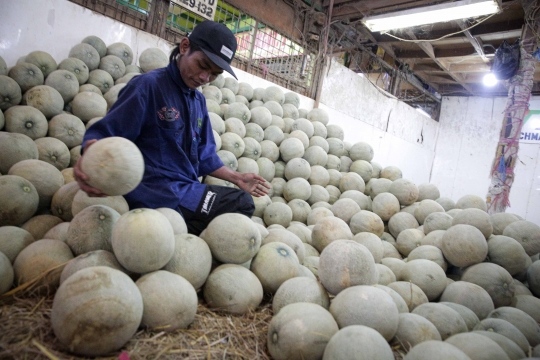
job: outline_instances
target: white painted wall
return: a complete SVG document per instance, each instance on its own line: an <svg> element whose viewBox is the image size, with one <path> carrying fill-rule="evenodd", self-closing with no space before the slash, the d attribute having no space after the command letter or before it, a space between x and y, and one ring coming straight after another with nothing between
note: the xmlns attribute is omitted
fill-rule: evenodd
<svg viewBox="0 0 540 360"><path fill-rule="evenodd" d="M482 197L486 196L490 183L490 173L503 122L503 114L507 98L455 97L443 98L440 121L439 135L436 147L431 179L431 183L438 185L442 195L457 200L462 196L468 194L474 194ZM540 225L540 167L538 163L540 156L540 144L520 144L514 182L510 195L511 207L506 211L518 214L528 220ZM530 102L531 109L540 109L540 97L533 97Z"/></svg>
<svg viewBox="0 0 540 360"><path fill-rule="evenodd" d="M370 143L375 151L375 161L384 166L399 166L404 176L418 184L432 182L439 186L442 195L456 200L464 194L474 194L485 197L489 184L489 173L502 122L502 113L506 100L502 98L444 98L440 123L434 121L376 88L366 79L336 63L332 63L324 82L320 107L329 111L331 122L341 126L345 132L345 141L352 143L363 141ZM70 49L88 35L97 35L107 43L124 42L133 47L135 59L145 48L158 47L168 53L172 45L161 39L86 9L66 0L0 0L0 54L9 66L13 66L19 58L35 50L48 51L58 62L67 57ZM533 144L521 144L515 180L510 199L512 207L509 211L516 213L540 225L540 168L537 164L540 154L540 146ZM235 68L239 81L249 82L254 87L267 87L274 84ZM313 108L314 100L301 96L301 107L309 110ZM540 97L530 103L540 110Z"/></svg>

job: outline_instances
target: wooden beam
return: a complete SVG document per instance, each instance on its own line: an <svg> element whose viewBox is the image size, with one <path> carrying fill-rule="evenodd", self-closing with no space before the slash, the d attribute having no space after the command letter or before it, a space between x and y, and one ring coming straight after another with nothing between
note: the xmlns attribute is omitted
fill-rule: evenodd
<svg viewBox="0 0 540 360"><path fill-rule="evenodd" d="M461 76L451 72L448 68L448 65L441 59L437 58L434 50L432 45L428 42L420 42L416 44L436 63L449 75L472 95L472 91L470 87L466 84ZM415 35L411 29L405 31L410 38L414 40L418 40Z"/></svg>
<svg viewBox="0 0 540 360"><path fill-rule="evenodd" d="M490 61L489 60L486 56L483 48L483 44L481 40L473 36L469 30L466 30L468 27L466 23L462 20L457 20L456 22L461 29L463 30L465 35L478 54L486 64Z"/></svg>
<svg viewBox="0 0 540 360"><path fill-rule="evenodd" d="M477 56L474 52L474 48L469 46L467 47L456 48L450 49L435 49L434 52L436 57L439 58L458 57ZM401 59L426 59L430 57L423 51L417 50L396 50L396 55Z"/></svg>

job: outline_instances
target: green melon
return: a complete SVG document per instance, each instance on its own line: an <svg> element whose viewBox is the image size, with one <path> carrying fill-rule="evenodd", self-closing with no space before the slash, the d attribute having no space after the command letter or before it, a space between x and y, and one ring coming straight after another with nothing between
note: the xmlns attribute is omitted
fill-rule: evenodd
<svg viewBox="0 0 540 360"><path fill-rule="evenodd" d="M8 173L10 175L18 175L28 180L34 185L39 197L39 209L50 207L51 201L54 194L64 183L64 179L60 171L52 165L43 161L35 159L28 159L17 163L11 167Z"/></svg>
<svg viewBox="0 0 540 360"><path fill-rule="evenodd" d="M32 88L24 94L24 98L27 105L35 107L39 110L49 119L63 112L64 102L62 95L59 91L52 87L47 85L40 85Z"/></svg>
<svg viewBox="0 0 540 360"><path fill-rule="evenodd" d="M49 137L45 137L34 140L38 150L38 159L46 162L54 166L59 170L67 168L70 162L70 155L69 150L65 144L61 141L55 138Z"/></svg>
<svg viewBox="0 0 540 360"><path fill-rule="evenodd" d="M10 77L4 75L0 75L0 110L4 111L13 106L17 105L21 102L22 98L22 94L21 89L18 83Z"/></svg>
<svg viewBox="0 0 540 360"><path fill-rule="evenodd" d="M353 325L363 325L372 328L377 331L388 341L393 338L397 330L399 321L399 313L397 307L392 298L387 292L373 286L360 285L350 287L340 292L333 300L330 306L330 311L338 324L342 328Z"/></svg>
<svg viewBox="0 0 540 360"><path fill-rule="evenodd" d="M402 171L398 168L394 166L388 166L381 170L380 177L388 179L392 181L402 178Z"/></svg>
<svg viewBox="0 0 540 360"><path fill-rule="evenodd" d="M489 294L485 289L478 285L464 281L456 281L446 287L440 299L441 302L450 302L460 304L472 310L477 316L481 320L485 319L494 308L493 300L491 298Z"/></svg>
<svg viewBox="0 0 540 360"><path fill-rule="evenodd" d="M74 274L61 285L55 296L52 308L51 319L52 327L57 338L72 353L93 357L107 354L119 350L135 333L140 325L143 314L143 301L140 292L129 276L118 270L103 266L99 266L83 269Z"/></svg>
<svg viewBox="0 0 540 360"><path fill-rule="evenodd" d="M8 72L7 65L4 59L0 56L0 75L7 75Z"/></svg>
<svg viewBox="0 0 540 360"><path fill-rule="evenodd" d="M259 279L263 287L265 293L275 293L281 285L287 280L296 276L299 264L298 258L294 250L284 243L276 242L271 242L260 247L256 255L253 259L251 263L250 269Z"/></svg>
<svg viewBox="0 0 540 360"><path fill-rule="evenodd" d="M44 78L43 74L39 68L35 65L30 63L23 62L23 63L18 64L11 68L8 74L8 76L15 80L21 88L22 93L26 92L26 91L35 86L42 85L44 84Z"/></svg>
<svg viewBox="0 0 540 360"><path fill-rule="evenodd" d="M18 226L30 219L37 209L39 202L39 196L35 187L31 182L22 177L14 175L1 175L0 180L0 226L13 225Z"/></svg>
<svg viewBox="0 0 540 360"><path fill-rule="evenodd" d="M76 58L84 62L90 72L98 68L100 61L100 55L96 49L90 44L86 43L78 44L71 48L69 55L70 58Z"/></svg>
<svg viewBox="0 0 540 360"><path fill-rule="evenodd" d="M523 220L519 220L511 223L503 230L503 235L513 238L519 242L523 247L526 251L527 255L532 256L540 252L540 226L539 226L532 222Z"/></svg>
<svg viewBox="0 0 540 360"><path fill-rule="evenodd" d="M88 79L89 75L89 70L87 65L81 60L77 58L69 57L71 58L64 59L58 66L58 70L66 70L74 74L78 81L79 85L85 84Z"/></svg>
<svg viewBox="0 0 540 360"><path fill-rule="evenodd" d="M103 70L99 69L94 69L89 74L88 83L94 85L99 88L102 93L103 94L107 93L114 85L114 80L112 76L107 72Z"/></svg>
<svg viewBox="0 0 540 360"><path fill-rule="evenodd" d="M72 275L78 271L89 267L100 266L105 266L121 271L125 273L127 272L120 264L116 259L113 253L105 250L96 250L78 256L71 260L67 264L62 271L60 279L60 285Z"/></svg>
<svg viewBox="0 0 540 360"><path fill-rule="evenodd" d="M57 69L57 63L51 55L46 52L42 51L34 51L30 53L25 57L25 62L34 64L41 70L45 79L49 76L49 74Z"/></svg>
<svg viewBox="0 0 540 360"><path fill-rule="evenodd" d="M14 262L17 256L20 252L34 241L33 237L28 231L21 228L17 226L12 226L6 225L4 226L0 226L0 253L3 253L8 259L12 263Z"/></svg>
<svg viewBox="0 0 540 360"><path fill-rule="evenodd" d="M254 88L248 83L246 82L239 82L238 86L238 90L237 95L241 95L245 97L248 101L251 101L253 97Z"/></svg>
<svg viewBox="0 0 540 360"><path fill-rule="evenodd" d="M105 42L100 38L96 36L91 35L84 38L81 42L81 43L85 43L90 45L95 48L101 58L105 56L107 52L107 48Z"/></svg>
<svg viewBox="0 0 540 360"><path fill-rule="evenodd" d="M462 351L454 346L448 343L436 340L428 340L414 346L403 359L406 360L429 360L436 359L459 360L471 360L471 358Z"/></svg>
<svg viewBox="0 0 540 360"><path fill-rule="evenodd" d="M399 319L398 328L394 337L391 341L391 344L395 345L399 345L406 350L408 350L420 343L431 340L441 340L441 337L436 327L426 318L417 314L411 313L399 313Z"/></svg>
<svg viewBox="0 0 540 360"><path fill-rule="evenodd" d="M18 105L9 108L4 112L5 120L5 130L12 133L18 133L26 135L34 140L45 137L47 135L48 127L48 123L46 117L37 109L31 106Z"/></svg>
<svg viewBox="0 0 540 360"><path fill-rule="evenodd" d="M114 55L118 57L123 61L126 66L132 64L133 60L133 52L130 46L122 42L118 42L112 44L107 47L107 55Z"/></svg>
<svg viewBox="0 0 540 360"><path fill-rule="evenodd" d="M235 314L243 314L255 310L261 302L263 297L263 288L258 278L250 271L241 265L229 264L223 264L213 270L208 277L203 289L204 298L209 307L219 311Z"/></svg>
<svg viewBox="0 0 540 360"><path fill-rule="evenodd" d="M166 67L169 63L169 59L167 55L164 51L158 48L154 47L155 48L148 48L143 51L139 56L139 63L141 68L144 72L148 72L156 69Z"/></svg>
<svg viewBox="0 0 540 360"><path fill-rule="evenodd" d="M70 149L76 146L81 145L86 129L83 122L76 116L68 114L59 114L52 118L49 123L49 132L48 136L55 138L63 142Z"/></svg>

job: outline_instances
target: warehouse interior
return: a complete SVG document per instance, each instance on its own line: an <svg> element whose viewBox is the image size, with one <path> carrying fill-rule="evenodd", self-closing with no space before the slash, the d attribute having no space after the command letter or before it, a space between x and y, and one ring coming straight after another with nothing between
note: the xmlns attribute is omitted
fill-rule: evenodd
<svg viewBox="0 0 540 360"><path fill-rule="evenodd" d="M239 82L249 83L253 88L279 87L284 93L293 92L300 98L299 107L308 111L319 108L327 112L331 123L343 129L344 143L368 143L374 151L373 161L385 167L399 167L404 177L416 184L434 184L442 196L456 201L467 195L475 195L485 200L491 213L508 212L540 227L540 18L540 6L537 0L142 0L0 0L0 55L9 67L21 62L31 50L45 51L58 61L67 58L73 46L89 35L97 36L107 44L124 43L132 47L134 60L146 49L157 48L167 54L200 23L208 19L203 13L212 13L213 20L225 24L235 35L238 47L232 66ZM175 347L174 340L159 329L148 340L141 329L137 334L141 348L156 358L219 358L209 348L234 341L244 347L256 346L241 340L243 333L247 340L257 331L249 323L270 323L271 306L243 318L225 315L214 323L207 308L196 316L202 327L181 345L207 344L193 353ZM497 9L491 13L435 22L424 19L420 25L378 30L368 20L433 11L450 13L458 4L494 3ZM519 75L488 84L498 52L506 46L520 44ZM18 338L11 343L0 334L0 355L9 353L9 347L22 349L18 356L31 354L41 359L60 359L67 354L48 351L46 344ZM205 338L204 327L221 326L218 340ZM112 352L105 358L129 360L128 352ZM253 358L273 358L259 352L258 348L249 350ZM0 296L0 321L9 313ZM228 326L241 328L244 332L227 336ZM29 318L41 304L29 303ZM249 358L233 352L222 358ZM407 358L396 350L395 359ZM49 331L48 340L59 346ZM456 274L461 275L463 269L456 267Z"/></svg>

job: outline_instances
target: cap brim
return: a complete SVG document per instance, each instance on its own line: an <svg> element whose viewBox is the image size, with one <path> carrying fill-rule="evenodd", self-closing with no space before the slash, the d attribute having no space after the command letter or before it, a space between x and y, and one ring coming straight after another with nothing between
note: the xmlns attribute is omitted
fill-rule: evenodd
<svg viewBox="0 0 540 360"><path fill-rule="evenodd" d="M214 54L211 52L206 50L201 47L201 49L208 58L216 65L225 71L226 71L231 74L234 78L238 80L238 79L229 64L219 56Z"/></svg>

